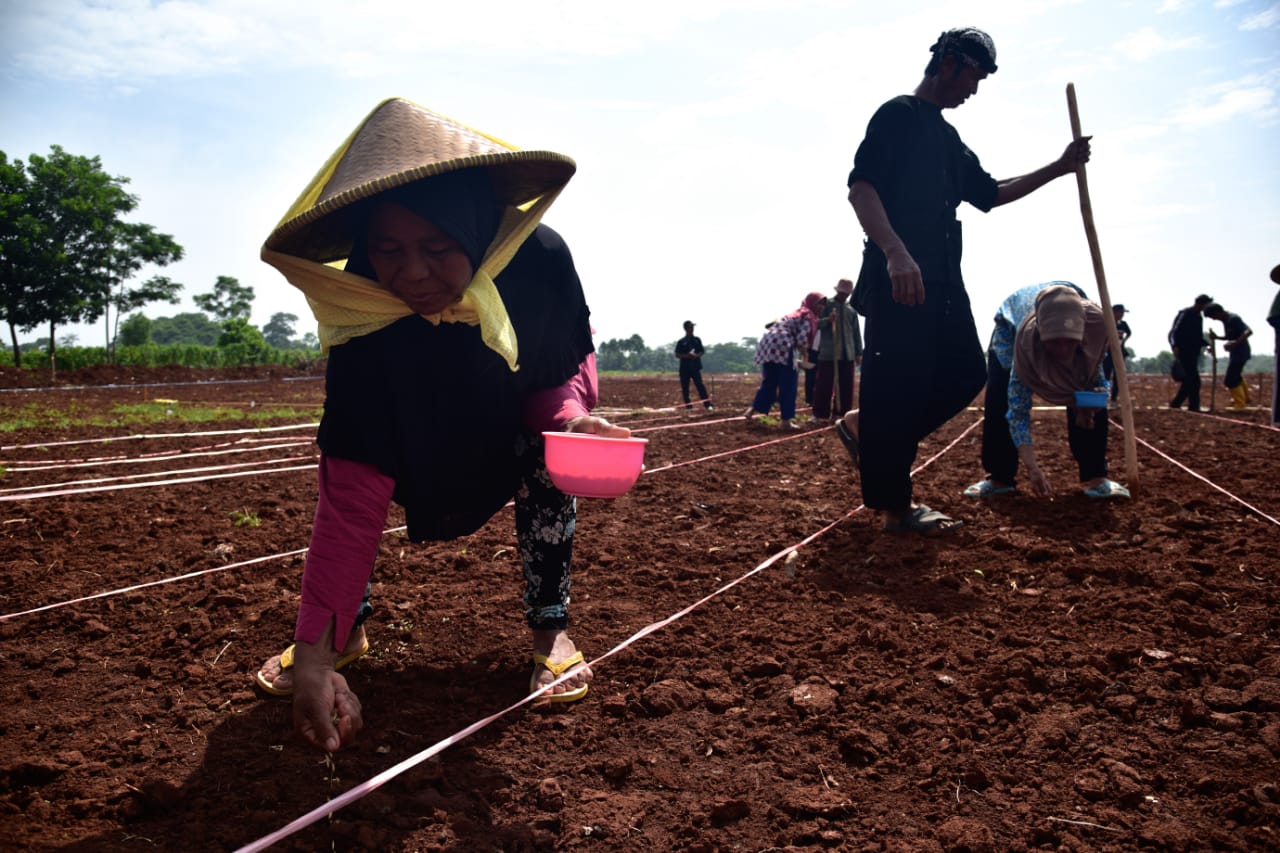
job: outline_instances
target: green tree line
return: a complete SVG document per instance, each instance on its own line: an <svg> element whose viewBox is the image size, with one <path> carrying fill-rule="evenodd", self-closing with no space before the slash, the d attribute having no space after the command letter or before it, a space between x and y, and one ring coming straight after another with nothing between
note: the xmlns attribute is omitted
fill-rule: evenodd
<svg viewBox="0 0 1280 853"><path fill-rule="evenodd" d="M126 191L129 178L107 174L98 157L75 156L54 144L48 156L30 155L25 162L0 152L0 316L9 328L11 364L22 367L24 354L39 349L51 364L67 367L103 363L147 363L165 357L216 365L275 362L319 349L314 335L295 336L296 315L279 312L260 330L248 323L255 292L232 277L218 276L211 291L192 297L201 311L151 319L137 309L155 302L177 303L184 285L160 274L136 281L144 267L165 267L183 258L183 249L174 238L145 223L126 221L125 216L137 208L140 199ZM104 347L83 347L58 359L59 326L103 321ZM45 328L48 334L33 345L20 345L17 334ZM218 350L201 354L192 347Z"/></svg>

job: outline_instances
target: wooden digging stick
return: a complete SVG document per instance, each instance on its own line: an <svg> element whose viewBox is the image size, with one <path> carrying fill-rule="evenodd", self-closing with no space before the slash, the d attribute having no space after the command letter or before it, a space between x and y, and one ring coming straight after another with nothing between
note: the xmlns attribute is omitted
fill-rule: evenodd
<svg viewBox="0 0 1280 853"><path fill-rule="evenodd" d="M1082 216L1100 296L1112 359L1115 370L1114 379L1118 384L1121 419L1124 430L1124 444L1127 480L1127 484L1132 491L1138 483L1138 469L1134 421L1123 351L1119 338L1108 290L1090 201L1085 163L1078 163L1076 173ZM1080 140L1082 136L1074 85L1069 83L1066 89L1073 139Z"/></svg>

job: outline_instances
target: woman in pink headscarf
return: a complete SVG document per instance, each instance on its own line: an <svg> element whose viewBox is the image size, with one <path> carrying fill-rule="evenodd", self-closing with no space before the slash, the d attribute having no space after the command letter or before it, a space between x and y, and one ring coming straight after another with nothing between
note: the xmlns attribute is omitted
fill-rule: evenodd
<svg viewBox="0 0 1280 853"><path fill-rule="evenodd" d="M798 382L798 365L804 358L816 338L818 326L818 315L826 298L821 292L811 292L806 296L798 309L767 325L766 333L760 340L753 360L762 369L762 381L752 404L743 415L749 422L770 411L775 401L779 402L783 429L794 429L799 427L793 423Z"/></svg>

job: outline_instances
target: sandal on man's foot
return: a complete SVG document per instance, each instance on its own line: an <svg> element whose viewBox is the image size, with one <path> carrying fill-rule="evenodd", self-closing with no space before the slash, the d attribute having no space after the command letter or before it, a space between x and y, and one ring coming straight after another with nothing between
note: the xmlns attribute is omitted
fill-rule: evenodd
<svg viewBox="0 0 1280 853"><path fill-rule="evenodd" d="M843 418L836 421L835 429L839 437L849 454L855 468L860 467L860 446L858 438L848 427Z"/></svg>
<svg viewBox="0 0 1280 853"><path fill-rule="evenodd" d="M1130 491L1122 485L1109 479L1105 479L1096 485L1083 490L1084 496L1094 499L1130 499Z"/></svg>
<svg viewBox="0 0 1280 853"><path fill-rule="evenodd" d="M573 655L558 663L551 662L548 656L535 652L532 656L535 667L530 679L529 692L533 693L539 688L538 679L538 667L542 667L552 674L553 680L559 678L572 667L584 663L584 658L581 652L577 651ZM589 685L585 684L578 688L558 693L545 692L536 701L544 702L563 703L574 702L581 699L587 694Z"/></svg>
<svg viewBox="0 0 1280 853"><path fill-rule="evenodd" d="M256 673L255 680L260 688L269 694L277 696L289 696L293 694L293 688L279 688L275 686L275 680L268 681L264 676L261 670ZM366 655L370 650L370 646L366 637L361 648L356 651L338 658L335 662L335 670L339 670ZM281 674L294 666L294 658L295 644L290 644L280 655L280 669Z"/></svg>
<svg viewBox="0 0 1280 853"><path fill-rule="evenodd" d="M909 532L929 536L955 529L963 526L963 521L952 518L940 512L921 504L909 509L902 517L900 521L885 520L884 529L890 532Z"/></svg>
<svg viewBox="0 0 1280 853"><path fill-rule="evenodd" d="M1016 489L1012 486L1001 485L988 478L967 487L963 492L963 496L974 498L984 498L996 495L1012 494Z"/></svg>

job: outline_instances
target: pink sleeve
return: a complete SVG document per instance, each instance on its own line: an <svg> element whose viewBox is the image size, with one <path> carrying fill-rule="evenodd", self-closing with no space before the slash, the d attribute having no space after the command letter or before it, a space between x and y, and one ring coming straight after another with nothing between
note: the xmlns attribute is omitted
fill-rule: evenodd
<svg viewBox="0 0 1280 853"><path fill-rule="evenodd" d="M589 415L598 401L598 388L595 358L593 352L583 360L577 373L561 386L533 393L525 402L523 416L524 424L536 432L561 430L571 418Z"/></svg>
<svg viewBox="0 0 1280 853"><path fill-rule="evenodd" d="M334 649L339 652L345 647L374 563L394 488L394 480L371 465L323 455L319 465L319 495L303 577L300 607L295 627L294 641L316 643L330 621L334 621Z"/></svg>

